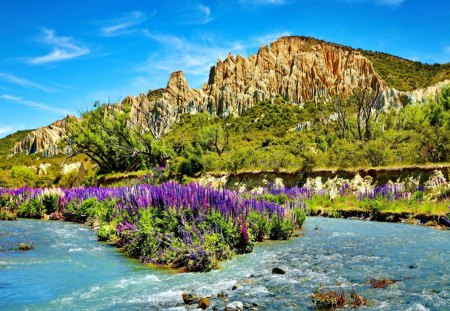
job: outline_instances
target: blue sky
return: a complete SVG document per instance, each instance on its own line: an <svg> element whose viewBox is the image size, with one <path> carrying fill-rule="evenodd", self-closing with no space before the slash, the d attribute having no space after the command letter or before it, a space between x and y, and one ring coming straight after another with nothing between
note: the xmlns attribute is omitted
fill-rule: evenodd
<svg viewBox="0 0 450 311"><path fill-rule="evenodd" d="M126 96L165 86L170 73L177 70L183 70L191 87L199 87L207 80L209 69L219 57L224 58L229 52L246 56L257 52L258 47L284 35L304 35L360 48L388 52L402 57L429 63L450 62L450 1L442 0L239 0L198 1L194 0L155 1L133 0L80 0L74 1L40 0L3 1L0 13L0 138L20 129L28 129L46 125L70 113L75 114L91 107L96 100L113 102L122 100Z"/></svg>

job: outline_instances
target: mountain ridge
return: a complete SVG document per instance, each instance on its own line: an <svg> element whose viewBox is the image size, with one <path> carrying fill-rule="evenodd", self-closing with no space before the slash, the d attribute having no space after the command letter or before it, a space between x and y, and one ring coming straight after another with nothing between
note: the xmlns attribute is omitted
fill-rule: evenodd
<svg viewBox="0 0 450 311"><path fill-rule="evenodd" d="M215 65L211 67L208 81L199 89L191 88L182 71L175 71L170 75L166 88L150 90L145 94L126 97L121 103L131 104L133 120L136 124L144 123L147 115L153 115L152 120L158 131L169 128L171 124L178 121L181 115L187 113L207 112L214 115L223 116L230 114L239 115L259 101L273 98L280 95L287 100L298 104L310 100L317 102L326 100L337 94L349 96L355 88L368 88L384 90L379 107L404 105L406 101L416 100L420 101L434 91L421 90L413 92L398 91L390 88L389 75L384 73L385 78L377 72L376 67L381 68L385 57L404 62L408 60L388 54L362 50L305 36L283 36L267 45L260 46L257 54L246 58L240 55L228 54L224 60L219 59ZM22 152L29 153L46 151L50 156L56 153L56 144L65 136L64 121L59 129L53 124L47 127L42 127L32 132L22 141L17 143L11 151L11 155ZM444 78L450 76L450 64L443 65ZM380 58L378 63L372 60L376 56ZM423 68L435 67L425 64ZM412 67L417 63L409 61ZM448 65L449 73L445 72ZM382 68L377 70L383 73Z"/></svg>

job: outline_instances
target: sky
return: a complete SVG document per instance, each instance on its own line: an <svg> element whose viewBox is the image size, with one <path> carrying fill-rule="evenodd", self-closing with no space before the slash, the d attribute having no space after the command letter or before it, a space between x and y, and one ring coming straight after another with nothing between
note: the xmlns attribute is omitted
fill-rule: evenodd
<svg viewBox="0 0 450 311"><path fill-rule="evenodd" d="M210 67L229 53L246 56L257 53L259 47L285 35L302 35L359 48L385 52L417 61L429 63L450 63L450 0L439 0L227 0L208 1L194 0L82 0L72 1L50 0L0 0L0 137L25 129L32 129L49 124L69 114L77 115L82 111L92 108L94 102L117 102L129 95L137 95L152 89L165 87L170 73L179 70L184 72L191 87L200 87L207 80Z"/></svg>

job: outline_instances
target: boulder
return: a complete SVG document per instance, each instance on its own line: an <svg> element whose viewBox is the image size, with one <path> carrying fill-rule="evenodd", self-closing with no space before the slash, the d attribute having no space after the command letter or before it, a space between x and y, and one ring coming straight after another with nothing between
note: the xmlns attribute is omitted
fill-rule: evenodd
<svg viewBox="0 0 450 311"><path fill-rule="evenodd" d="M211 303L209 299L205 297L201 297L198 306L198 308L200 308L204 310L210 307Z"/></svg>
<svg viewBox="0 0 450 311"><path fill-rule="evenodd" d="M286 273L283 269L276 267L272 269L272 274L284 274Z"/></svg>
<svg viewBox="0 0 450 311"><path fill-rule="evenodd" d="M244 307L242 302L238 301L234 301L226 305L225 311L233 311L235 310L240 311L244 310Z"/></svg>
<svg viewBox="0 0 450 311"><path fill-rule="evenodd" d="M190 293L182 293L182 298L185 304L191 304L195 303L199 301L199 297L197 295Z"/></svg>

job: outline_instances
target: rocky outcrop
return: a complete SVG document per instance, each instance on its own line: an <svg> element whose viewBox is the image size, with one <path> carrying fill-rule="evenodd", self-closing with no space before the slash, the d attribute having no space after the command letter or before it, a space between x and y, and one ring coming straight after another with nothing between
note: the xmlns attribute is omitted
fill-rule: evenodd
<svg viewBox="0 0 450 311"><path fill-rule="evenodd" d="M215 115L224 116L230 114L239 115L245 110L255 105L258 101L271 99L279 95L294 103L301 103L307 100L319 101L327 99L336 94L349 95L355 87L363 88L367 86L384 89L385 85L381 78L376 74L372 65L359 51L343 46L304 37L283 37L273 42L270 46L262 46L256 55L252 55L246 58L229 54L224 61L218 60L217 64L211 68L208 82L203 85L202 89L190 89L182 71L172 73L165 89L150 91L147 95L131 96L124 99L123 103L132 104L135 122L143 123L145 114L154 113L157 119L162 119L169 125L179 119L180 115L186 113L208 112Z"/></svg>
<svg viewBox="0 0 450 311"><path fill-rule="evenodd" d="M398 109L401 108L407 104L413 102L422 103L429 99L435 99L440 93L443 88L450 85L450 80L447 79L426 88L417 89L413 91L408 92L400 91L395 90L397 89L389 88L384 90L380 99L380 104L378 108L381 108L386 110L390 108Z"/></svg>
<svg viewBox="0 0 450 311"><path fill-rule="evenodd" d="M65 131L68 119L72 116L68 116L61 120L56 121L48 126L39 128L31 132L27 135L23 141L16 143L9 153L12 155L22 153L29 154L43 152L45 156L52 156L58 153L58 149L57 145L62 139L65 135Z"/></svg>
<svg viewBox="0 0 450 311"><path fill-rule="evenodd" d="M229 54L224 61L218 60L217 64L211 67L208 81L199 89L190 88L182 71L172 73L165 88L150 91L146 94L126 97L121 103L131 105L132 122L149 130L157 137L165 133L174 122L178 121L181 115L187 113L207 112L214 115L223 116L231 114L238 115L262 100L270 100L277 96L281 96L291 102L299 104L308 100L317 101L326 100L337 94L345 96L350 95L355 88L369 87L382 90L378 108L400 107L411 100L421 100L436 93L445 83L426 89L407 93L388 88L386 84L375 71L370 61L359 51L352 48L307 37L289 36L280 38L269 45L262 46L257 53L246 58ZM46 151L50 155L57 153L56 143L64 136L64 119L51 125L31 132L23 142L19 143L12 149L11 154L22 152L31 153Z"/></svg>

